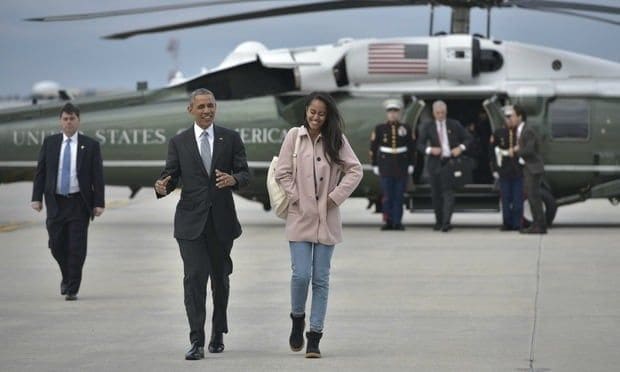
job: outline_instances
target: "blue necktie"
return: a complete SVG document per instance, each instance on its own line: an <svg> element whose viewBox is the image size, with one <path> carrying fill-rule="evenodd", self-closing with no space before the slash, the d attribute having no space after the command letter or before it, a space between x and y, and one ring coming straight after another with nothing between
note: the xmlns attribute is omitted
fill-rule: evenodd
<svg viewBox="0 0 620 372"><path fill-rule="evenodd" d="M71 139L69 138L66 142L62 162L61 181L60 190L60 194L65 195L69 195L70 185L71 161L71 146L70 148Z"/></svg>

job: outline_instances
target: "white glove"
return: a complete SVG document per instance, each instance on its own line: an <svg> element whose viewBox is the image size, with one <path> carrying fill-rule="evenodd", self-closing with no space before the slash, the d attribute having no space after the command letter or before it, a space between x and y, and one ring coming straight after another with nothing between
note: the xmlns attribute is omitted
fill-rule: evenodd
<svg viewBox="0 0 620 372"><path fill-rule="evenodd" d="M376 176L380 176L379 167L377 166L373 166L373 172Z"/></svg>
<svg viewBox="0 0 620 372"><path fill-rule="evenodd" d="M414 172L414 167L413 165L409 165L407 169L407 173L410 175L412 175Z"/></svg>

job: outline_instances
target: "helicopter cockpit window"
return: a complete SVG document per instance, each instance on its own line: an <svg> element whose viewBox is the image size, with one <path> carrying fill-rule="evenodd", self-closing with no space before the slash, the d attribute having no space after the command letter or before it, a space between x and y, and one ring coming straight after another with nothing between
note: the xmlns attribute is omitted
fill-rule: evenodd
<svg viewBox="0 0 620 372"><path fill-rule="evenodd" d="M589 106L588 101L576 99L558 99L550 103L548 112L550 120L552 138L557 139L589 139Z"/></svg>
<svg viewBox="0 0 620 372"><path fill-rule="evenodd" d="M494 50L490 50L484 49L480 51L480 72L493 72L498 70L502 67L503 63L503 58L501 54Z"/></svg>

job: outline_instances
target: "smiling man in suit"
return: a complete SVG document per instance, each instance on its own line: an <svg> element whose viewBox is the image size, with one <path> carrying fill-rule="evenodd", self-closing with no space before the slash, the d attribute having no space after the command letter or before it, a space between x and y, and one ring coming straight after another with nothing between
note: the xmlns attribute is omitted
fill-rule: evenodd
<svg viewBox="0 0 620 372"><path fill-rule="evenodd" d="M205 89L198 89L191 93L188 111L194 118L194 124L170 140L165 168L154 186L158 198L168 195L181 181L182 189L174 220L174 235L179 245L184 265L184 301L190 328L190 347L184 358L188 360L204 359L205 334L204 329L206 314L205 306L207 281L210 276L214 304L211 337L209 344L209 352L218 353L224 351L223 334L228 332L227 318L226 314L229 295L229 276L232 272L232 261L230 255L234 239L241 235L241 228L236 214L232 191L249 184L249 173L244 146L238 133L214 124L217 105L213 93Z"/></svg>
<svg viewBox="0 0 620 372"><path fill-rule="evenodd" d="M451 170L450 160L460 157L467 148L472 140L471 134L456 120L447 118L447 104L442 101L435 101L432 106L434 121L426 123L421 129L418 141L418 150L426 154L427 161L426 166L430 179L432 203L435 215L435 222L434 230L446 232L452 230L451 219L454 207L454 188L453 177L449 174Z"/></svg>
<svg viewBox="0 0 620 372"><path fill-rule="evenodd" d="M82 270L87 250L87 232L90 220L104 212L104 190L103 167L100 146L96 140L78 133L80 122L80 109L68 102L61 110L60 117L61 133L46 137L40 151L34 180L31 207L39 213L42 209L42 199L44 194L47 211L46 225L49 237L48 243L53 256L59 264L62 276L60 291L67 301L76 301L82 278Z"/></svg>

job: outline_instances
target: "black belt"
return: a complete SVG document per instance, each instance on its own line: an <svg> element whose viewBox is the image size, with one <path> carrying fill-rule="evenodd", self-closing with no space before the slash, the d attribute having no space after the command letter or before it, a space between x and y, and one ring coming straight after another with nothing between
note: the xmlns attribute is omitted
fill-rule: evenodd
<svg viewBox="0 0 620 372"><path fill-rule="evenodd" d="M65 195L60 194L56 194L56 197L64 198L69 199L75 198L79 198L81 194L79 193L81 192L75 192L77 193L72 193Z"/></svg>
<svg viewBox="0 0 620 372"><path fill-rule="evenodd" d="M447 164L452 158L450 157L443 157L440 159L441 163L442 166Z"/></svg>

